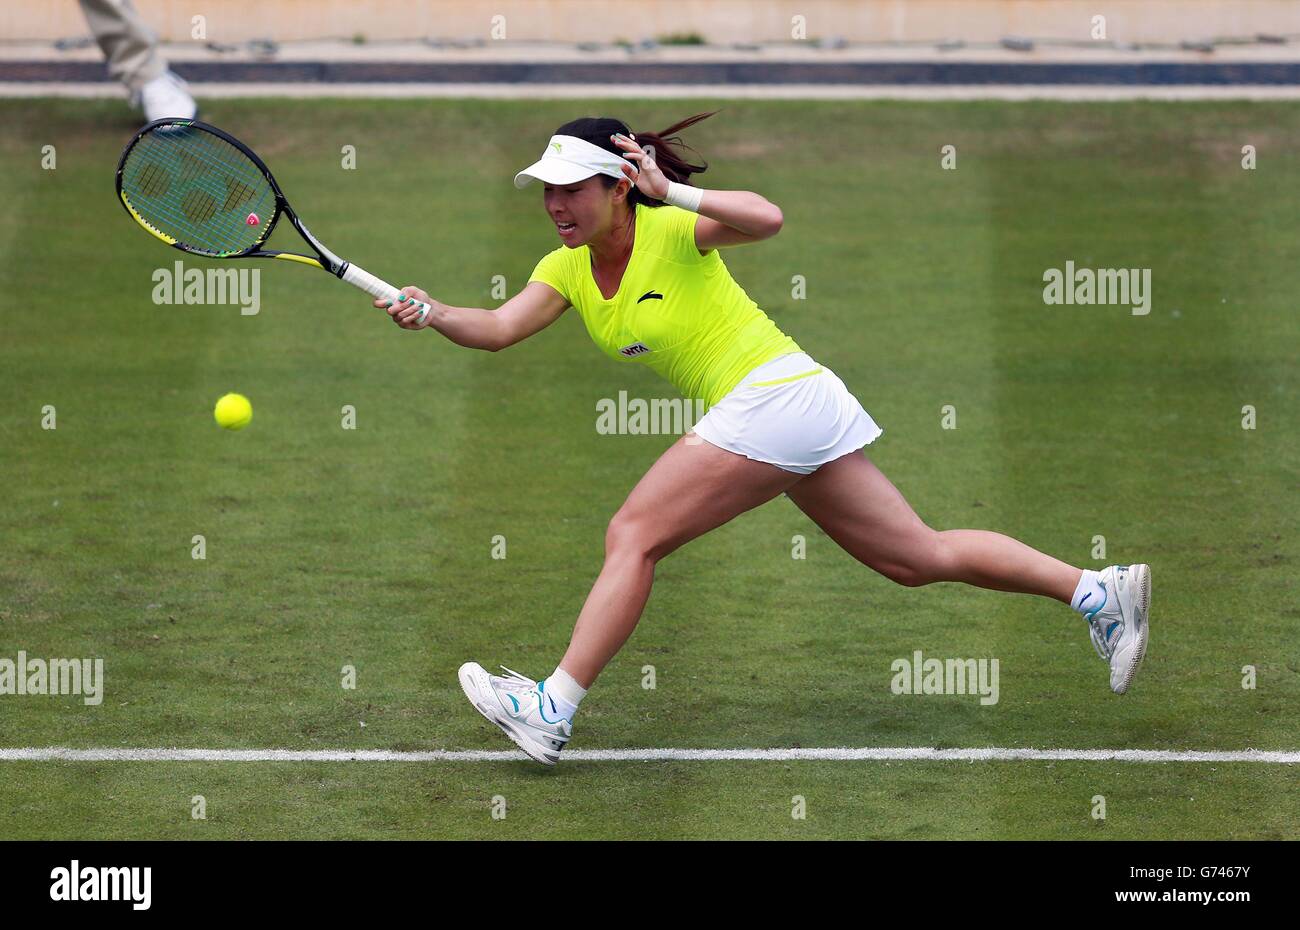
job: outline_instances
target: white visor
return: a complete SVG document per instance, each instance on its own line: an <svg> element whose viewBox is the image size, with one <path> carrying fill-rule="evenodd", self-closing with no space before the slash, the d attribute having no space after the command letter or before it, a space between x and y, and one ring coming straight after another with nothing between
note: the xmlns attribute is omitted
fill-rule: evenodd
<svg viewBox="0 0 1300 930"><path fill-rule="evenodd" d="M541 158L515 176L514 182L516 187L521 189L534 179L554 185L564 185L576 183L598 174L604 174L616 178L627 178L626 173L622 169L622 165L631 165L635 174L637 167L633 162L580 138L566 135L553 135L550 140Z"/></svg>

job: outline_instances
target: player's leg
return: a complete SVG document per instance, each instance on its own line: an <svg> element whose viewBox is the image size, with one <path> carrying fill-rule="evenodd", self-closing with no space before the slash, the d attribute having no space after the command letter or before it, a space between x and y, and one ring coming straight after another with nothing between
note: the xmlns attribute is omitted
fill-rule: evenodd
<svg viewBox="0 0 1300 930"><path fill-rule="evenodd" d="M789 491L787 495L839 545L863 563L900 584L915 586L941 581L958 581L990 589L1042 595L1069 603L1084 572L1005 535L981 530L961 529L936 531L925 524L884 474L865 455L855 452L824 465Z"/></svg>
<svg viewBox="0 0 1300 930"><path fill-rule="evenodd" d="M649 595L656 563L686 542L773 498L802 479L800 475L721 449L688 434L670 447L642 478L609 523L606 535L604 564L577 620L571 642L559 666L586 689L631 634Z"/></svg>
<svg viewBox="0 0 1300 930"><path fill-rule="evenodd" d="M1064 602L1085 617L1097 653L1109 663L1111 689L1120 695L1127 690L1143 659L1147 645L1151 574L1148 565L1111 566L1100 572L1080 570L1000 533L967 529L936 531L921 521L897 489L865 455L854 452L825 465L786 492L790 498L834 540L858 560L902 585L917 586L939 581L956 581L996 590L1042 595Z"/></svg>
<svg viewBox="0 0 1300 930"><path fill-rule="evenodd" d="M780 494L804 476L727 451L689 434L672 445L646 473L611 520L606 533L604 564L577 620L568 649L554 673L539 683L512 671L508 677L491 675L477 663L467 661L458 672L462 688L474 706L535 760L553 765L570 738L573 715L590 685L634 630L649 596L656 563L683 544Z"/></svg>

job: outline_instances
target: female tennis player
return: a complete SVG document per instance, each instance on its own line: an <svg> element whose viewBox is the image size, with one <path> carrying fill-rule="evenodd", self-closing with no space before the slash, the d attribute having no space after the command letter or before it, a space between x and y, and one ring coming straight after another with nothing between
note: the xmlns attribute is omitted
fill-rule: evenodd
<svg viewBox="0 0 1300 930"><path fill-rule="evenodd" d="M470 702L536 761L553 765L571 736L574 713L601 671L633 632L648 599L657 562L687 542L784 493L849 554L891 580L910 587L951 580L990 589L1041 595L1068 604L1086 619L1097 653L1109 663L1111 690L1125 693L1145 655L1151 576L1148 565L1112 566L1100 572L1078 569L1004 535L973 529L934 530L921 521L897 489L862 451L883 432L832 370L813 359L771 321L730 275L719 250L765 240L782 229L782 210L754 191L701 189L687 180L707 167L684 161L677 132L713 114L708 112L639 138L620 119L582 118L557 128L539 160L515 175L516 188L540 180L546 212L561 245L541 259L523 290L494 311L445 305L411 286L394 305L376 301L404 329L433 328L458 345L494 351L513 345L553 323L570 305L576 308L596 346L620 364L649 366L689 398L704 398L710 407L691 432L675 442L645 474L607 526L604 565L578 618L567 650L552 675L538 682L503 667L507 676L490 675L474 661L460 667L459 680Z"/></svg>

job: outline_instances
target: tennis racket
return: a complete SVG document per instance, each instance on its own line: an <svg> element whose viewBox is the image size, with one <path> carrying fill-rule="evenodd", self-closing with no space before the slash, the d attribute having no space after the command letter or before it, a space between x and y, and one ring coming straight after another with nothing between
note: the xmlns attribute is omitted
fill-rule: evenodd
<svg viewBox="0 0 1300 930"><path fill-rule="evenodd" d="M135 134L124 150L116 172L116 190L127 212L146 230L166 244L189 253L215 259L246 258L270 258L302 263L324 270L376 298L396 301L403 295L397 288L331 252L309 232L285 197L265 163L244 144L219 128L194 120L167 118L151 122ZM288 220L314 252L314 256L263 248L282 215ZM422 323L430 308L421 302L417 320Z"/></svg>

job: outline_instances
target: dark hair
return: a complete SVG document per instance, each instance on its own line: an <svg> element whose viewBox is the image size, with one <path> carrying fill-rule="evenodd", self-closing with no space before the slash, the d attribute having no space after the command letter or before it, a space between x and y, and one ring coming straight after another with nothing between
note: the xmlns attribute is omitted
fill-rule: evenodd
<svg viewBox="0 0 1300 930"><path fill-rule="evenodd" d="M707 163L694 164L684 159L677 149L695 150L686 145L675 133L713 115L718 111L713 111L692 116L658 132L637 132L635 141L643 147L653 146L655 163L669 180L689 185L691 175L707 171ZM585 117L565 123L555 131L554 135L569 135L582 139L620 156L624 153L609 137L616 133L632 136L632 131L624 121L616 118L601 118ZM636 204L643 203L651 207L662 206L662 201L648 197L635 186L628 192L628 205L634 209ZM608 175L598 175L608 190L618 183L618 179Z"/></svg>

